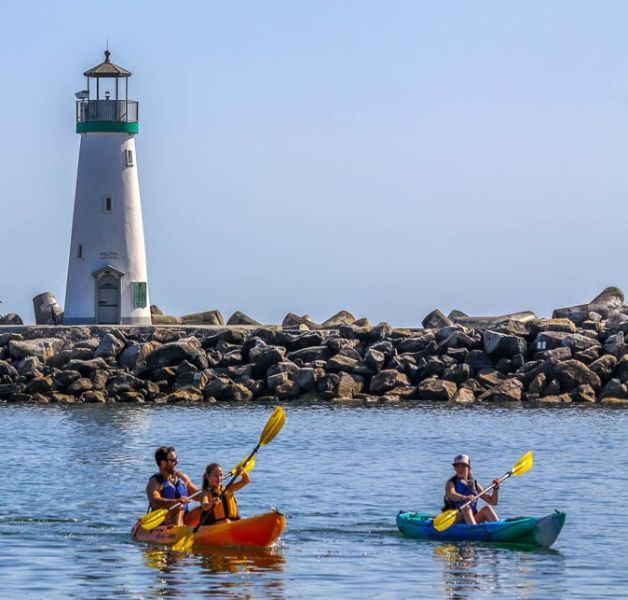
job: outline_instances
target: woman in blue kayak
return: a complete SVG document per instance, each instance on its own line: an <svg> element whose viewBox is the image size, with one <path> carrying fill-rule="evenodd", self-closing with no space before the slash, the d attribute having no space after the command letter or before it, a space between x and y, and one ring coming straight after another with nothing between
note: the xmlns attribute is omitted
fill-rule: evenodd
<svg viewBox="0 0 628 600"><path fill-rule="evenodd" d="M468 455L461 454L455 457L452 465L455 470L455 475L446 482L443 511L461 507L467 502L484 491L483 486L472 477L471 462ZM490 506L485 506L478 511L477 506L477 499L459 513L456 522L463 522L472 525L488 521L497 521L498 517L492 506L497 505L499 498L499 482L494 480L495 486L491 494L482 495L482 499Z"/></svg>

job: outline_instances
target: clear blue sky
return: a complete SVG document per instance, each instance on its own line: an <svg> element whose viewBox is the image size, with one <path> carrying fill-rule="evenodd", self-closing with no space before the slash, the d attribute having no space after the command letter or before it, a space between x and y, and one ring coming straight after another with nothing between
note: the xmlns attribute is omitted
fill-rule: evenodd
<svg viewBox="0 0 628 600"><path fill-rule="evenodd" d="M50 289L63 303L79 141L74 131L74 92L83 88L82 71L100 62L108 38L113 61L133 71L129 96L140 101L141 128L137 148L147 248L151 300L173 315L218 307L226 317L238 308L265 322L278 322L289 310L323 320L340 309L399 325L416 325L432 308L457 309L477 315L529 309L546 316L554 307L587 301L608 284L627 288L628 142L628 3L599 1L375 1L111 2L4 3L0 15L0 67L3 77L0 149L0 312L16 311L32 322L32 295Z"/></svg>

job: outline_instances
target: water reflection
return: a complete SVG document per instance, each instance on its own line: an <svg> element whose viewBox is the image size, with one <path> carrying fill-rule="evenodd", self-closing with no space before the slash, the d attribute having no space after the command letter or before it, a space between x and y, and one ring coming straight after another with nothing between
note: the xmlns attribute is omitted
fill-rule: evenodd
<svg viewBox="0 0 628 600"><path fill-rule="evenodd" d="M550 549L537 549L505 545L453 544L437 545L434 549L434 557L443 567L444 590L448 599L455 600L467 599L476 592L486 595L502 596L514 587L519 595L529 597L534 595L535 586L538 582L538 571L541 566L546 574L551 573L559 589L564 576L564 562L560 552Z"/></svg>
<svg viewBox="0 0 628 600"><path fill-rule="evenodd" d="M264 597L281 599L285 598L285 583L281 577L272 577L273 573L283 575L286 560L279 548L238 550L234 549L200 549L191 554L177 553L168 548L143 546L145 566L158 571L159 577L152 590L162 597L177 596L190 586L189 575L189 566L197 567L198 578L193 586L196 592L203 595L233 598L248 598L262 592ZM255 576L259 573L263 573L265 578L259 579Z"/></svg>
<svg viewBox="0 0 628 600"><path fill-rule="evenodd" d="M448 598L455 600L467 598L471 592L480 592L485 593L494 592L500 588L499 571L499 555L497 549L490 547L480 547L467 544L448 544L435 546L434 556L443 566L444 587Z"/></svg>

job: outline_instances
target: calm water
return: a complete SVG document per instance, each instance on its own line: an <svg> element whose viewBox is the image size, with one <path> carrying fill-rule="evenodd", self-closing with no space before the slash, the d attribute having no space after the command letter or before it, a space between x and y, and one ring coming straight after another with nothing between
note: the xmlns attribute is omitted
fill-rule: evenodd
<svg viewBox="0 0 628 600"><path fill-rule="evenodd" d="M533 598L624 597L628 591L628 411L592 407L544 409L457 408L429 405L406 407L287 407L288 422L274 443L261 449L252 484L238 495L242 513L255 514L275 505L288 516L288 528L278 548L264 552L178 555L132 542L128 533L133 522L145 509L144 485L154 469L151 455L158 444L176 445L183 470L198 480L206 463L217 460L229 468L253 448L272 407L211 407L105 406L49 407L4 405L0 407L0 438L6 473L0 501L0 596L8 598L175 598L211 596L235 598L334 597ZM553 550L525 551L487 546L431 543L405 539L396 531L395 516L399 509L438 511L452 456L465 451L474 457L476 478L485 482L506 472L528 448L536 451L536 466L527 474L504 483L499 511L504 516L548 513L557 507L569 513L566 525Z"/></svg>

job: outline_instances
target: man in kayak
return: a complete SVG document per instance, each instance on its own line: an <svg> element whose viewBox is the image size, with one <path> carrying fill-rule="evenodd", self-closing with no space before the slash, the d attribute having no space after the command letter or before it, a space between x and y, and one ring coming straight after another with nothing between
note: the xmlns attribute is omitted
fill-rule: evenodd
<svg viewBox="0 0 628 600"><path fill-rule="evenodd" d="M166 523L170 525L183 525L184 514L188 509L189 497L200 489L194 485L186 474L177 470L178 461L175 448L171 446L161 446L155 452L155 460L160 472L152 475L148 482L146 490L151 510L170 508L176 504L181 503L180 507L169 512Z"/></svg>
<svg viewBox="0 0 628 600"><path fill-rule="evenodd" d="M446 482L443 511L461 507L477 495L482 493L484 489L480 483L473 479L469 455L462 454L455 457L452 464L455 470L455 475ZM499 497L499 483L495 479L492 494L483 495L482 499L489 504L478 511L477 506L477 499L459 513L455 522L465 522L472 525L488 521L497 521L498 517L492 506L497 505Z"/></svg>

